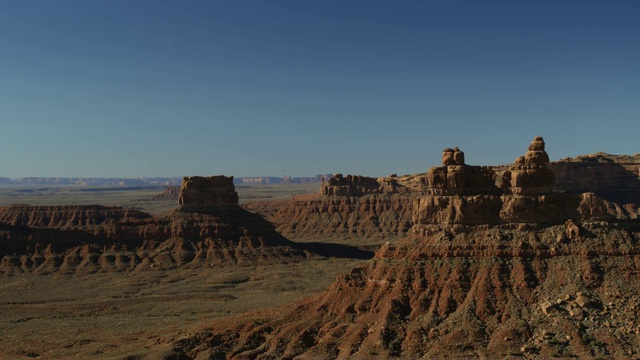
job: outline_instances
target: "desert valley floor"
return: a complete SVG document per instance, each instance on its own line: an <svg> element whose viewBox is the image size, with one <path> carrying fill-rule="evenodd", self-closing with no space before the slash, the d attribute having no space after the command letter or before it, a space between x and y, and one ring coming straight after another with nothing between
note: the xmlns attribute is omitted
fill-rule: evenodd
<svg viewBox="0 0 640 360"><path fill-rule="evenodd" d="M355 257L319 257L308 260L266 265L222 266L208 268L126 272L104 272L84 275L55 273L36 275L29 273L0 278L0 359L41 359L86 358L117 359L160 358L171 353L169 344L206 327L220 318L291 303L324 289L342 274L366 260ZM18 203L45 205L93 204L134 207L155 214L170 211L176 207L177 199L150 200L162 192L164 188L122 189L111 187L9 187L0 189L0 207ZM317 192L318 184L238 186L241 203L256 200L282 200L297 195ZM375 248L381 244L382 239L373 239L370 243L362 242L361 247ZM340 238L330 240L339 244Z"/></svg>

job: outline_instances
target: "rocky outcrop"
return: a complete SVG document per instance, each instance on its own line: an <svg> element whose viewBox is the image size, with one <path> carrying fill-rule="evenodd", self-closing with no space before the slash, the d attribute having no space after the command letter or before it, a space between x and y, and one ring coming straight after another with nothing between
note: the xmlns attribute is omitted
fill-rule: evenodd
<svg viewBox="0 0 640 360"><path fill-rule="evenodd" d="M221 176L214 176L204 177L198 176L184 177L180 188L179 203L178 211L191 212L207 211L221 206L234 205L238 204L238 196L233 183L233 177Z"/></svg>
<svg viewBox="0 0 640 360"><path fill-rule="evenodd" d="M414 200L412 216L412 222L415 227L419 225L448 224L470 225L485 224L493 225L540 224L559 224L571 219L583 221L596 220L624 220L637 218L637 212L635 208L623 207L600 198L592 193L575 194L571 193L551 193L543 195L504 195L500 196L490 195L460 196L424 196Z"/></svg>
<svg viewBox="0 0 640 360"><path fill-rule="evenodd" d="M235 206L220 210L210 210L207 214L176 211L156 218L148 216L140 219L125 218L69 228L66 221L62 227L49 222L53 226L33 227L24 225L27 221L18 222L14 225L0 225L0 273L9 275L23 272L50 273L56 272L71 273L86 273L120 271L133 271L206 266L264 264L286 261L299 261L307 257L308 253L304 249L276 232L272 224L257 215Z"/></svg>
<svg viewBox="0 0 640 360"><path fill-rule="evenodd" d="M491 168L479 166L457 165L448 165L450 166L435 167L430 169L427 176L428 186L428 193L435 195L468 195L492 193L498 193L498 189L495 184L495 175Z"/></svg>
<svg viewBox="0 0 640 360"><path fill-rule="evenodd" d="M583 358L628 358L636 355L640 345L640 322L635 314L639 306L640 280L638 276L640 229L637 224L618 225L598 222L570 223L526 231L484 226L433 227L423 235L409 238L379 250L374 258L339 278L325 291L279 311L264 311L254 316L215 322L210 329L174 343L175 349L193 358L299 358L332 359L478 357L496 358L507 356L530 358L574 357Z"/></svg>
<svg viewBox="0 0 640 360"><path fill-rule="evenodd" d="M554 177L549 167L549 160L542 138L536 137L526 154L500 176L501 186L495 186L493 169L467 166L459 149L444 149L442 167L432 168L427 176L427 190L413 200L413 226L409 236L395 243L383 245L374 258L341 277L324 292L279 311L254 313L251 319L228 319L205 332L174 343L177 353L194 358L268 359L275 358L354 359L385 358L495 357L514 356L529 358L571 357L592 358L601 357L624 358L635 355L640 347L640 323L636 315L640 302L634 300L633 308L626 310L628 302L640 296L640 224L636 221L619 221L632 218L623 207L600 198L593 193L553 192ZM378 194L344 199L379 198ZM347 215L363 211L349 208ZM336 223L338 227L345 222L342 216ZM332 211L321 208L319 215ZM289 212L282 217L295 218Z"/></svg>
<svg viewBox="0 0 640 360"><path fill-rule="evenodd" d="M0 222L10 225L22 227L61 229L75 229L89 227L99 225L105 225L142 220L152 218L149 214L136 210L113 206L85 205L47 206L39 206L19 204L15 204L7 207L0 208Z"/></svg>
<svg viewBox="0 0 640 360"><path fill-rule="evenodd" d="M515 164L501 174L502 188L495 187L495 174L493 169L460 164L456 159L456 154L463 154L459 149L445 149L443 153L443 166L432 168L427 176L428 182L427 195L414 200L412 219L417 229L422 225L435 224L449 224L470 225L487 224L491 225L506 224L555 224L562 223L569 219L579 220L610 219L614 218L627 219L636 217L633 209L621 207L596 198L593 194L560 193L551 191L555 177L549 166L549 160L542 137L536 137L525 155L518 158ZM463 159L463 155L457 155L458 160Z"/></svg>
<svg viewBox="0 0 640 360"><path fill-rule="evenodd" d="M584 155L573 158L566 158L549 164L556 176L556 183L554 187L557 189L576 193L591 192L604 199L621 204L640 204L640 155L629 156L625 155L613 155L602 153Z"/></svg>
<svg viewBox="0 0 640 360"><path fill-rule="evenodd" d="M320 194L326 196L361 196L369 194L400 193L409 191L405 187L399 184L396 177L392 176L387 178L374 178L357 175L348 175L336 174L321 185Z"/></svg>
<svg viewBox="0 0 640 360"><path fill-rule="evenodd" d="M502 174L502 186L514 194L537 194L550 193L555 180L555 176L553 172L549 167L549 157L545 150L545 143L542 137L534 137L534 139L525 155L517 158L514 165Z"/></svg>
<svg viewBox="0 0 640 360"><path fill-rule="evenodd" d="M237 205L238 198L232 183L232 177L186 177L182 185L180 199L181 209L157 217L135 210L118 207L90 206L42 206L14 205L0 209L0 273L9 275L24 272L49 273L55 272L72 273L86 273L116 271L131 271L188 267L254 264L264 264L287 261L300 261L313 253L304 247L291 242L275 231L274 226L259 215L246 211Z"/></svg>
<svg viewBox="0 0 640 360"><path fill-rule="evenodd" d="M286 236L296 239L313 238L378 238L404 236L411 226L442 224L454 225L509 224L520 226L526 224L560 224L570 219L579 220L634 219L638 217L637 207L631 204L621 205L603 199L592 193L559 192L552 189L555 177L549 166L549 162L542 137L536 137L529 147L527 153L507 168L464 165L464 154L459 148L443 150L443 166L431 168L427 174L392 176L377 179L351 175L345 176L337 175L322 185L320 197L280 202L255 202L247 204L247 208L260 213L275 224L278 230ZM384 184L389 184L389 190L384 190Z"/></svg>
<svg viewBox="0 0 640 360"><path fill-rule="evenodd" d="M288 238L293 239L328 239L339 238L376 240L385 239L391 239L403 236L408 232L411 226L412 197L399 194L379 194L354 197L325 197L321 196L300 200L250 202L244 205L248 210L261 214L276 226L276 230Z"/></svg>
<svg viewBox="0 0 640 360"><path fill-rule="evenodd" d="M465 165L464 153L457 147L453 148L455 149L447 148L443 150L442 159L442 164L446 166L451 165Z"/></svg>

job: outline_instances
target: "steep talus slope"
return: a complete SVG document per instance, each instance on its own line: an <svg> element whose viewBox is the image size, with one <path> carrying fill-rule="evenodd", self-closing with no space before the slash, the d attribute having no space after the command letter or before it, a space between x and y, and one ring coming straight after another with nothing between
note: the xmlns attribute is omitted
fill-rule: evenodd
<svg viewBox="0 0 640 360"><path fill-rule="evenodd" d="M525 230L480 226L426 227L420 232L425 235L406 239L397 244L384 246L374 258L340 278L324 292L296 304L283 314L262 314L263 320L228 322L176 344L177 350L194 357L229 358L344 358L394 357L489 356L518 355L547 357L576 355L583 357L610 356L625 358L635 353L640 346L640 322L637 318L640 290L640 225L633 223L568 222L564 225L545 227L534 226Z"/></svg>
<svg viewBox="0 0 640 360"><path fill-rule="evenodd" d="M7 274L26 272L48 273L60 271L66 273L84 273L157 269L168 269L186 266L209 266L297 261L306 258L305 251L275 232L273 226L258 215L250 213L236 206L205 213L187 213L176 211L157 218L149 218L136 221L129 220L96 225L78 227L71 229L48 227L30 227L5 224L0 231L0 253L2 257L0 272Z"/></svg>
<svg viewBox="0 0 640 360"><path fill-rule="evenodd" d="M309 238L327 239L334 238L367 238L386 239L404 236L411 226L411 210L413 206L413 196L402 194L373 194L360 196L318 196L301 200L261 202L250 202L244 205L249 210L264 215L266 219L275 224L277 231L290 239Z"/></svg>

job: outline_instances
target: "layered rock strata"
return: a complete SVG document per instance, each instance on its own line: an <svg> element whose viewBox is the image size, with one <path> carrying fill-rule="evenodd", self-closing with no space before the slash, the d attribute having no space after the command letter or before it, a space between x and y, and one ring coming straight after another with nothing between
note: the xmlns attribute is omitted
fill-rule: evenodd
<svg viewBox="0 0 640 360"><path fill-rule="evenodd" d="M510 192L514 194L538 194L551 193L553 185L555 181L555 175L549 166L549 157L545 149L545 143L542 137L536 137L530 145L525 155L518 157L513 165L502 174L502 186Z"/></svg>
<svg viewBox="0 0 640 360"><path fill-rule="evenodd" d="M237 205L239 198L233 183L233 176L229 177L222 175L218 176L203 177L199 176L184 177L180 188L179 203L178 211L191 212L198 212L210 210L222 206Z"/></svg>
<svg viewBox="0 0 640 360"><path fill-rule="evenodd" d="M412 226L411 214L413 205L413 198L399 194L378 194L371 195L344 197L333 196L329 197L319 196L302 200L272 201L256 201L245 204L245 208L262 215L276 226L276 230L290 239L330 239L341 238L374 240L391 239L404 236Z"/></svg>
<svg viewBox="0 0 640 360"><path fill-rule="evenodd" d="M587 192L590 188L584 180L576 180L575 186L568 189L566 175L558 176L562 182L559 187L554 187L556 165L550 164L543 137L535 137L524 156L519 157L513 165L500 167L466 165L464 153L458 148L442 150L442 166L430 168L428 174L422 174L376 178L338 174L323 184L319 196L305 199L276 202L250 202L246 207L263 215L275 224L278 231L291 238L377 238L405 236L412 225L439 224L558 224L570 219L582 220L595 219L633 219L638 217L637 205L627 203L640 195L640 187L634 188L635 175L613 176L615 180L602 182L601 186L594 186L595 194ZM622 183L622 178L627 185L626 199L605 196L612 186ZM567 174L574 173L582 175L579 171L567 170ZM570 165L567 169L578 169Z"/></svg>
<svg viewBox="0 0 640 360"><path fill-rule="evenodd" d="M34 272L42 274L55 272L70 273L86 273L120 271L131 271L210 266L264 264L305 259L310 253L303 247L291 242L275 231L274 226L259 215L247 211L237 206L237 194L229 184L231 177L212 177L208 178L190 177L184 179L181 194L181 209L155 218L139 211L117 207L91 206L40 206L14 205L0 209L0 273L10 275L25 272Z"/></svg>
<svg viewBox="0 0 640 360"><path fill-rule="evenodd" d="M368 194L396 193L406 191L403 187L399 185L395 177L383 178L378 179L364 176L354 175L348 175L336 174L321 185L320 194L326 196L360 196Z"/></svg>
<svg viewBox="0 0 640 360"><path fill-rule="evenodd" d="M549 164L556 177L556 182L554 186L556 189L578 193L585 192L593 192L603 198L623 205L630 204L640 204L640 154L632 156L611 155L603 153L579 156L575 158L568 158Z"/></svg>
<svg viewBox="0 0 640 360"><path fill-rule="evenodd" d="M499 193L495 183L495 174L490 168L486 167L465 165L464 160L464 153L456 146L454 150L449 148L443 150L442 162L443 166L431 168L427 175L428 188L427 192L431 195L468 195L492 193Z"/></svg>
<svg viewBox="0 0 640 360"><path fill-rule="evenodd" d="M514 356L528 358L574 357L583 358L626 358L637 356L640 345L640 322L636 315L640 305L640 250L637 245L640 240L640 228L637 223L568 222L564 224L526 231L489 226L433 226L424 235L408 238L394 245L385 246L377 252L375 257L339 279L325 291L282 310L252 314L251 321L244 318L230 319L212 324L211 329L174 343L175 352L191 358L263 359L286 358L343 359L397 358L462 358Z"/></svg>

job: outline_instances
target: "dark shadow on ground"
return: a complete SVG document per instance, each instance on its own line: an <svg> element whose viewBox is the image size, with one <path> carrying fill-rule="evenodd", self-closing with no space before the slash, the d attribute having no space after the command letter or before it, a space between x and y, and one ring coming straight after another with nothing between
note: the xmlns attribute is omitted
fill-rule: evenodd
<svg viewBox="0 0 640 360"><path fill-rule="evenodd" d="M374 257L374 251L364 250L357 247L342 244L319 242L310 242L308 243L295 243L297 248L317 254L324 257L347 258L366 260Z"/></svg>

